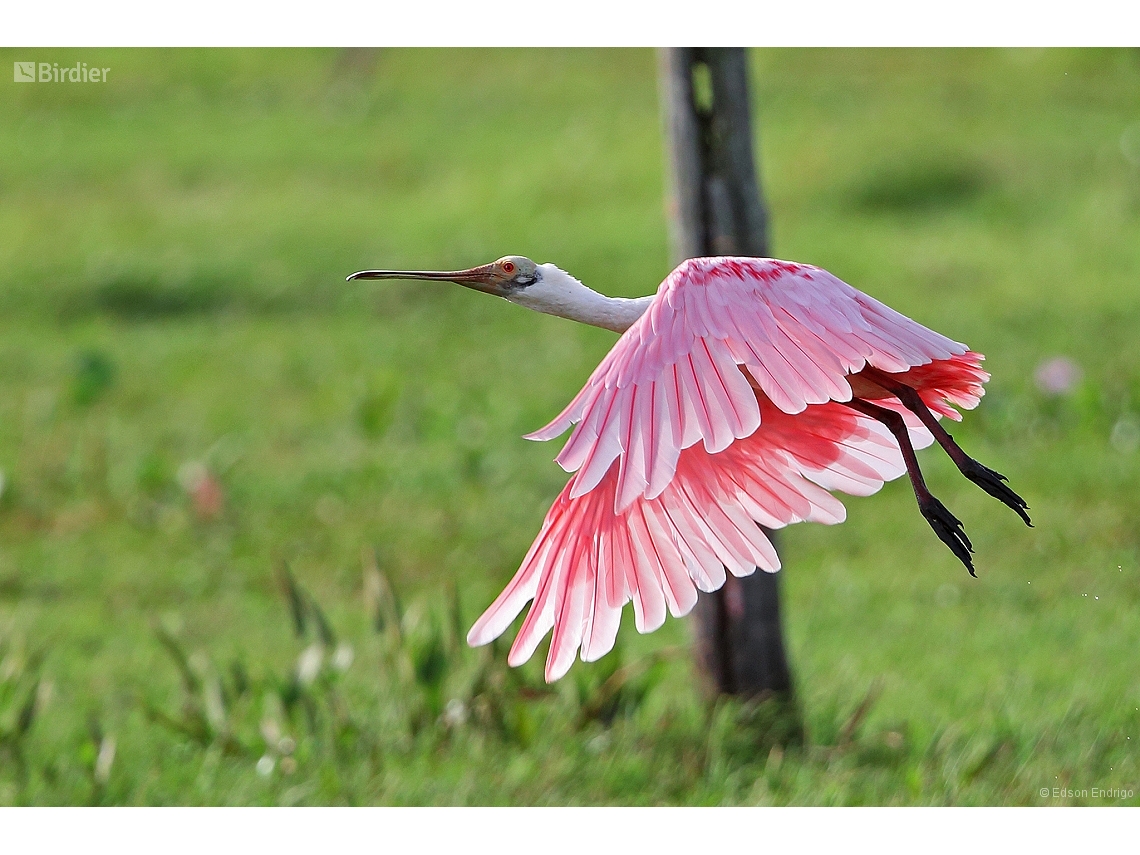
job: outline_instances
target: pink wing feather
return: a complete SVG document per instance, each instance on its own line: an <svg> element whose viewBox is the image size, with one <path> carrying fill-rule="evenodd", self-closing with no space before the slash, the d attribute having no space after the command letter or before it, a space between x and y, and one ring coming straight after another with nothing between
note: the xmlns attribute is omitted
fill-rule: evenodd
<svg viewBox="0 0 1140 855"><path fill-rule="evenodd" d="M696 590L714 591L725 582L725 568L737 576L780 567L777 555L757 524L773 529L799 521L842 522L846 509L827 490L866 495L906 471L897 445L882 425L838 404L853 396L847 377L869 365L885 372L905 372L933 411L959 419L951 404L975 407L988 375L979 368L980 356L879 303L819 268L761 258L689 259L663 282L649 309L622 336L567 408L550 424L527 438L549 441L577 423L557 461L574 474L554 504L517 574L469 632L469 644L485 644L504 632L529 600L535 600L508 656L512 666L528 660L547 631L554 630L545 671L548 681L564 675L578 649L589 662L613 648L623 605L633 600L637 630L647 633L662 625L667 609L676 616L686 614L696 602ZM916 447L930 445L933 437L895 398L880 402L903 412Z"/></svg>
<svg viewBox="0 0 1140 855"><path fill-rule="evenodd" d="M551 440L578 423L556 461L569 472L579 471L572 497L582 496L598 485L615 459L620 459L615 507L618 513L639 497L654 498L670 482L681 451L702 440L707 451L714 454L758 429L761 414L747 374L779 409L792 415L810 405L851 399L847 377L869 365L892 374L967 353L966 347L920 325L816 267L766 259L738 258L699 258L685 261L665 279L648 311L624 333L568 407L549 424L526 438Z"/></svg>

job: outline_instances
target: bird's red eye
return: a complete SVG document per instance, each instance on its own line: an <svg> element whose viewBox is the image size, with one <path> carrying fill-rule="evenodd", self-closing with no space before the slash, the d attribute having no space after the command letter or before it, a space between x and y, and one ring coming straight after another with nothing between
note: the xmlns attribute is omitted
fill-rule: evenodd
<svg viewBox="0 0 1140 855"><path fill-rule="evenodd" d="M508 261L503 263L502 268L506 274L514 274L516 267L513 262Z"/></svg>

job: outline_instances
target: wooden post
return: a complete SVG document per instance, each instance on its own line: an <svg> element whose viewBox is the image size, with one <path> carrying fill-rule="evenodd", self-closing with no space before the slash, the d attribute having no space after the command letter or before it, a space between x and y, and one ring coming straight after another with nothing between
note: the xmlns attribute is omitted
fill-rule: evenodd
<svg viewBox="0 0 1140 855"><path fill-rule="evenodd" d="M746 54L743 48L668 48L659 53L659 71L671 182L669 203L673 261L678 263L686 258L711 255L769 256L767 217L754 167ZM792 698L792 681L784 647L780 613L779 575L759 571L741 580L729 574L725 586L714 594L700 594L695 610L698 664L718 693L754 698L769 696Z"/></svg>

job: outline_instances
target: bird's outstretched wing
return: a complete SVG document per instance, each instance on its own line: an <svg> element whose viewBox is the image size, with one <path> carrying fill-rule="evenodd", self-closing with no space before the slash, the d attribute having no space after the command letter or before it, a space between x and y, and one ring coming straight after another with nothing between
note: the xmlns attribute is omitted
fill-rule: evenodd
<svg viewBox="0 0 1140 855"><path fill-rule="evenodd" d="M511 649L508 661L514 666L528 660L551 627L554 631L545 670L549 682L565 674L580 647L583 660L594 661L613 648L623 605L632 600L637 630L649 633L665 621L666 607L675 616L686 615L696 602L696 590L713 591L724 585L726 569L738 577L750 574L758 567L774 573L780 561L759 525L774 528L806 520L832 524L845 520L845 508L827 488L865 496L906 470L897 446L881 424L835 402L811 407L795 417L762 400L760 428L715 455L696 443L680 453L670 484L655 498L637 498L620 513L613 511L619 470L613 465L594 489L574 498L577 473L559 495L515 577L471 629L467 640L474 645L485 644L504 632L528 601L535 600ZM918 427L919 444L929 444L933 437Z"/></svg>
<svg viewBox="0 0 1140 855"><path fill-rule="evenodd" d="M504 632L528 601L535 600L511 649L510 664L527 661L547 632L554 629L545 674L550 681L566 673L579 647L585 660L595 660L613 647L623 604L633 600L637 630L645 633L662 625L667 608L678 617L693 608L697 590L713 591L725 582L725 567L736 576L778 568L778 557L759 527L777 528L797 521L841 522L846 510L827 490L867 495L906 470L897 445L881 424L839 404L853 397L849 377L867 366L902 376L935 412L957 418L951 403L970 409L978 403L987 374L980 368L981 356L905 317L818 268L764 259L690 259L667 277L647 312L624 334L563 413L529 438L548 441L578 423L557 461L574 474L547 515L541 531L512 581L469 631L470 644L485 644ZM876 401L903 413L916 448L929 445L933 437L896 398Z"/></svg>
<svg viewBox="0 0 1140 855"><path fill-rule="evenodd" d="M794 415L812 404L850 400L852 393L847 377L868 365L893 374L967 353L967 348L915 322L817 267L767 259L741 258L697 258L682 263L665 279L647 312L625 332L566 409L549 424L526 438L549 441L577 423L557 460L565 470L579 473L571 492L574 499L597 487L615 460L619 460L614 509L620 512L638 498L658 497L672 479L681 451L702 440L706 450L714 454L756 431L762 418L752 382L783 412ZM934 398L929 402L938 413L958 415L943 400ZM966 408L977 404L977 396L959 393L952 399Z"/></svg>

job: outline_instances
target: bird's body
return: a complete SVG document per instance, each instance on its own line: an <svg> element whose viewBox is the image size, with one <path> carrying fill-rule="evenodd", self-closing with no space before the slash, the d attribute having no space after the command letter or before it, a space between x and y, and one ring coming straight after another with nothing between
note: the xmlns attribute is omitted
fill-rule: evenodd
<svg viewBox="0 0 1140 855"><path fill-rule="evenodd" d="M960 419L955 407L976 407L989 375L979 367L983 356L903 316L816 266L759 258L688 259L668 276L655 295L631 300L601 296L556 267L510 256L487 266L449 273L366 271L354 277L444 279L475 287L536 310L623 333L567 409L529 439L549 440L574 427L557 460L572 476L550 511L515 577L469 631L471 645L487 643L505 631L528 601L534 601L510 652L511 665L528 660L545 634L554 629L545 673L549 681L564 675L578 650L590 662L613 648L623 605L633 600L637 630L648 633L662 624L667 611L684 616L696 602L697 590L716 591L727 576L779 569L779 558L759 526L773 529L799 521L843 522L845 509L829 490L867 496L892 479L909 472L924 517L973 574L971 548L959 522L927 491L912 450L939 441L966 475L1028 520L1025 503L1001 482L1005 479L963 454L931 413Z"/></svg>

